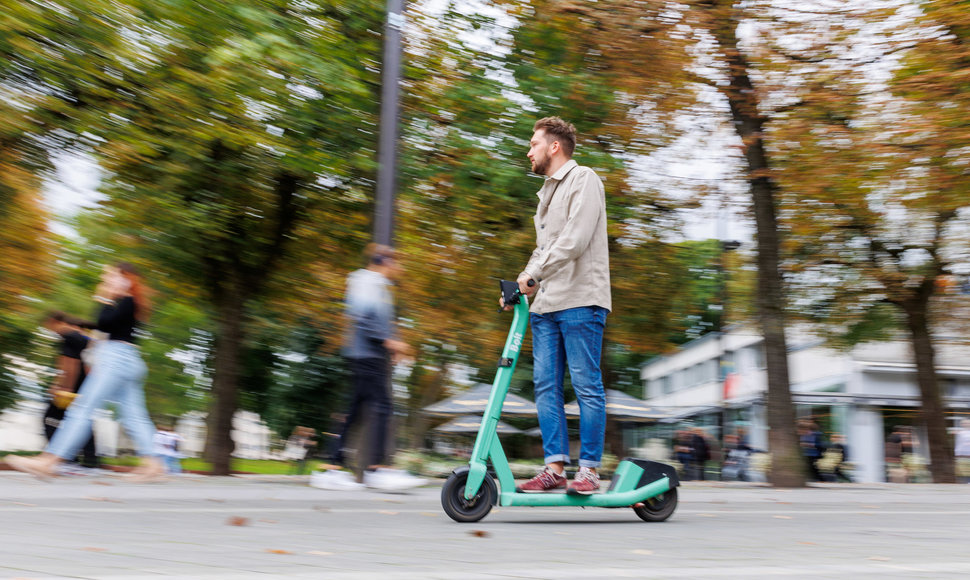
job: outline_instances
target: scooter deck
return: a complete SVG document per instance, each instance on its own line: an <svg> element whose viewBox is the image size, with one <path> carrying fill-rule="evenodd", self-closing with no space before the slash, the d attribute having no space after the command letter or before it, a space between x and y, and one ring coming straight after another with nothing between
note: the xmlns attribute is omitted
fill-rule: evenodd
<svg viewBox="0 0 970 580"><path fill-rule="evenodd" d="M499 497L499 506L579 506L602 507L627 507L664 493L679 484L679 479L673 467L663 463L627 457L618 464L607 492L584 495L573 495L563 492L538 493L502 492Z"/></svg>
<svg viewBox="0 0 970 580"><path fill-rule="evenodd" d="M626 491L619 491L609 490L605 492L586 495L572 495L564 492L558 493L536 493L504 492L499 495L499 506L551 506L604 507L627 507L664 493L673 487L669 478L664 477L644 486Z"/></svg>

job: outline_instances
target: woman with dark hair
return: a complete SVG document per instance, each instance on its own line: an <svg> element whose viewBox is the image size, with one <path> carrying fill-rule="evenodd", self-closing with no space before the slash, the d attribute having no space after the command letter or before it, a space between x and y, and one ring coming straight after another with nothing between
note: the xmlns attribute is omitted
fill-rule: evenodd
<svg viewBox="0 0 970 580"><path fill-rule="evenodd" d="M75 456L90 434L93 413L109 400L118 403L122 424L135 444L142 461L136 475L138 481L151 481L164 475L164 465L154 454L153 441L155 430L146 409L143 388L143 384L147 369L135 344L135 328L146 321L150 307L141 278L130 264L120 263L105 268L93 299L102 304L97 320L97 329L109 335L97 349L95 362L80 388L76 401L68 408L65 418L44 452L37 458L9 456L5 460L12 468L41 477L50 477L56 474L59 462Z"/></svg>
<svg viewBox="0 0 970 580"><path fill-rule="evenodd" d="M84 380L88 371L82 357L82 353L88 346L90 339L81 330L95 328L93 323L86 322L59 311L53 311L48 313L44 320L44 327L58 335L60 340L58 346L59 354L57 363L59 374L49 390L50 398L44 417L44 428L48 442L52 439L65 415L67 407L71 404ZM83 447L81 466L91 468L101 467L97 456L95 438L93 432Z"/></svg>

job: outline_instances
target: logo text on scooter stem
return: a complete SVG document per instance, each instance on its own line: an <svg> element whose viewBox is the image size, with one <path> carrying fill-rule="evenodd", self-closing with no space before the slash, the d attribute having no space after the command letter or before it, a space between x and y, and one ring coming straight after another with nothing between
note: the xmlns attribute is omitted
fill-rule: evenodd
<svg viewBox="0 0 970 580"><path fill-rule="evenodd" d="M512 341L510 347L510 352L518 352L520 349L522 343L523 337L522 333L515 333L512 338Z"/></svg>

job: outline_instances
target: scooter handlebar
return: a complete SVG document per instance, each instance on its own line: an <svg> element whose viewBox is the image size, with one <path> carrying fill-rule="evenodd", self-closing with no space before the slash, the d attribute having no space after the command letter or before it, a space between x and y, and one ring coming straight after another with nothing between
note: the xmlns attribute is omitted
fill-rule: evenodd
<svg viewBox="0 0 970 580"><path fill-rule="evenodd" d="M519 303L520 298L522 295L517 281L500 280L500 286L505 306L511 306ZM534 279L530 279L527 284L529 287L533 287L537 284ZM499 308L499 312L502 312L503 308Z"/></svg>

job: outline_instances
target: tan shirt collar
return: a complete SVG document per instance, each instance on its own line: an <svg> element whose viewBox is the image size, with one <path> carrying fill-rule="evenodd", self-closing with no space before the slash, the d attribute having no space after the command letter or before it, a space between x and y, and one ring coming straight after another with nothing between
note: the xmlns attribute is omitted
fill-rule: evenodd
<svg viewBox="0 0 970 580"><path fill-rule="evenodd" d="M570 170L579 164L573 159L570 159L551 176L546 176L545 179L547 184L549 180L554 180L559 181L563 179ZM542 188L537 192L537 196L541 196Z"/></svg>

